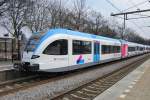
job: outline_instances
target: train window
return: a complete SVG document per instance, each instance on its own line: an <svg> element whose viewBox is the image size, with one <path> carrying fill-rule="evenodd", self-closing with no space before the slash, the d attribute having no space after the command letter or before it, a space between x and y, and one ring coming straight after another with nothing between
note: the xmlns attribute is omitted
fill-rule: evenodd
<svg viewBox="0 0 150 100"><path fill-rule="evenodd" d="M109 45L102 45L102 54L107 54L111 52L111 46Z"/></svg>
<svg viewBox="0 0 150 100"><path fill-rule="evenodd" d="M121 51L121 50L120 46L116 46L116 53L120 53Z"/></svg>
<svg viewBox="0 0 150 100"><path fill-rule="evenodd" d="M113 46L113 53L120 53L120 46Z"/></svg>
<svg viewBox="0 0 150 100"><path fill-rule="evenodd" d="M140 51L143 51L145 49L142 47L140 47Z"/></svg>
<svg viewBox="0 0 150 100"><path fill-rule="evenodd" d="M102 45L102 54L106 54L115 53L120 53L120 46L116 46L108 45Z"/></svg>
<svg viewBox="0 0 150 100"><path fill-rule="evenodd" d="M58 40L57 40L48 45L46 49L45 49L43 53L45 54L52 55L67 55L68 53L68 40L62 39Z"/></svg>
<svg viewBox="0 0 150 100"><path fill-rule="evenodd" d="M39 43L40 40L42 36L41 34L35 34L37 35L32 35L27 44L26 43L25 51L34 51L36 47Z"/></svg>
<svg viewBox="0 0 150 100"><path fill-rule="evenodd" d="M102 54L105 54L109 52L109 49L107 45L102 45Z"/></svg>
<svg viewBox="0 0 150 100"><path fill-rule="evenodd" d="M72 52L73 50L73 55L82 54L91 54L91 42L89 41L73 40L73 46L72 50L73 48Z"/></svg>
<svg viewBox="0 0 150 100"><path fill-rule="evenodd" d="M138 45L136 48L136 51L140 50L139 49Z"/></svg>
<svg viewBox="0 0 150 100"><path fill-rule="evenodd" d="M136 47L128 47L128 52L136 51Z"/></svg>

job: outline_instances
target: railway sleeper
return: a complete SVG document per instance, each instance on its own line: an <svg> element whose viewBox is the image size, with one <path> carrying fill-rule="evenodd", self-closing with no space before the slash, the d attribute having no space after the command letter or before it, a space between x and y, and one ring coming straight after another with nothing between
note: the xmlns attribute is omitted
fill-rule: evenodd
<svg viewBox="0 0 150 100"><path fill-rule="evenodd" d="M86 98L93 98L95 96L91 95L88 95L88 93L83 92L85 93L81 92L75 92L72 94L74 94L81 97Z"/></svg>
<svg viewBox="0 0 150 100"><path fill-rule="evenodd" d="M77 92L82 94L86 94L90 96L95 97L97 95L94 93L90 93L83 91L77 91Z"/></svg>
<svg viewBox="0 0 150 100"><path fill-rule="evenodd" d="M90 99L86 97L82 97L75 94L69 94L74 98L76 98L76 100L90 100Z"/></svg>

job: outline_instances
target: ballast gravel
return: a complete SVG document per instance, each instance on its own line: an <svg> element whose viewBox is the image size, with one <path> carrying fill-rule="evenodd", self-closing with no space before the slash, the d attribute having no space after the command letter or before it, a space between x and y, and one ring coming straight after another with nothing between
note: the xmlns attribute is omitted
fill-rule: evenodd
<svg viewBox="0 0 150 100"><path fill-rule="evenodd" d="M136 58L125 61L115 64L109 65L105 67L95 68L91 70L84 73L77 74L73 76L67 77L59 80L55 80L55 81L40 85L30 88L13 93L0 97L0 100L45 100L45 99L49 100L56 96L57 95L64 92L68 91L91 81L96 79L100 77L121 67L122 67L123 63L125 65L137 60L138 59L142 57L136 57Z"/></svg>

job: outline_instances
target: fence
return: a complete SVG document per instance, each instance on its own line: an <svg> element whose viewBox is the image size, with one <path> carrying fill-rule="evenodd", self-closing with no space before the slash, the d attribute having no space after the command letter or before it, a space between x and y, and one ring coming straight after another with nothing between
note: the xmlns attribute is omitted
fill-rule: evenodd
<svg viewBox="0 0 150 100"><path fill-rule="evenodd" d="M19 42L14 39L10 38L0 38L0 58L1 62L3 60L13 60L11 61L16 60L20 60L21 56L21 53L25 45L26 44L21 41L19 41Z"/></svg>

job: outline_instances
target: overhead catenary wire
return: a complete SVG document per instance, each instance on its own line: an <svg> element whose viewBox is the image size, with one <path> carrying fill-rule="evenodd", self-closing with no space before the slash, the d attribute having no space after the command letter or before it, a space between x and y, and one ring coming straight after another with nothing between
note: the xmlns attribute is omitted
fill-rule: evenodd
<svg viewBox="0 0 150 100"><path fill-rule="evenodd" d="M116 7L112 2L108 0L105 0L106 2L109 3L113 8L115 8L117 11L122 12L118 7ZM136 23L130 20L131 23L134 24L140 30L141 30L142 33L144 30L139 26ZM145 2L148 2L147 0ZM137 3L136 6L137 6ZM134 5L135 8L135 5ZM144 2L143 2L144 3ZM133 6L132 6L133 7ZM131 8L131 7L130 8ZM129 8L128 8L129 9Z"/></svg>
<svg viewBox="0 0 150 100"><path fill-rule="evenodd" d="M130 18L133 19L146 18L149 18L150 16L150 15L144 15L140 13L136 13L138 14L133 14L135 15L142 16L138 18ZM132 6L137 8L137 10L139 10L141 9L137 6L141 6L139 5L143 3L141 2L137 4L134 4L133 0L130 0L131 3L133 3L131 4L135 6ZM146 1L150 2L150 1L146 0L145 2L148 2ZM143 4L145 4L144 1Z"/></svg>
<svg viewBox="0 0 150 100"><path fill-rule="evenodd" d="M111 2L112 1L106 0L107 4L108 3L114 8L120 12L122 11Z"/></svg>
<svg viewBox="0 0 150 100"><path fill-rule="evenodd" d="M142 16L140 12L139 14L135 14L140 16L142 17L132 18L129 19L138 19L145 18L143 20L146 18L150 18L150 16L149 15L145 16ZM133 4L135 3L131 0L130 0L133 5L135 5L136 8L140 10L140 8L138 6L140 5ZM142 22L144 26L144 24L146 23ZM149 0L145 0L147 1ZM134 22L134 24L135 24L135 23Z"/></svg>
<svg viewBox="0 0 150 100"><path fill-rule="evenodd" d="M135 4L132 6L126 9L122 10L122 12L123 12L136 7L140 5L142 5L148 2L148 0L146 0L137 4Z"/></svg>
<svg viewBox="0 0 150 100"><path fill-rule="evenodd" d="M143 4L142 2L137 4L134 4L132 0L130 0L132 4L133 5L135 5L133 6L140 10L141 9L137 6L139 6L146 3L147 1L148 3L148 0L144 1L143 0ZM146 16L139 17L137 18L129 18L132 19L137 19L146 18L150 18L150 16L148 15ZM143 30L145 33L145 30L142 29L144 28L139 27L136 23L132 21L133 24L137 27L143 32ZM137 14L139 13L133 15L140 15L141 16L141 13ZM129 20L129 19L128 18L128 20ZM143 23L144 25L144 22Z"/></svg>

